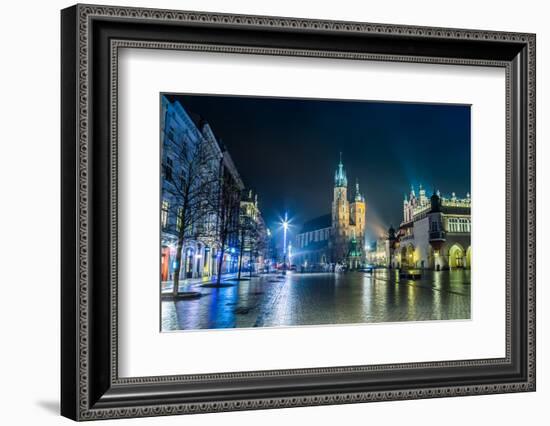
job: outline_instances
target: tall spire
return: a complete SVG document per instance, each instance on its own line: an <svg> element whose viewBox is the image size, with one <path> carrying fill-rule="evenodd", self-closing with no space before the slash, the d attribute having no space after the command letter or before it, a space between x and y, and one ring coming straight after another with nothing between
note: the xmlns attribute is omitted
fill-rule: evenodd
<svg viewBox="0 0 550 426"><path fill-rule="evenodd" d="M355 201L359 201L363 202L364 201L364 197L361 195L359 187L359 182L357 178L356 177L355 194Z"/></svg>
<svg viewBox="0 0 550 426"><path fill-rule="evenodd" d="M347 179L345 171L343 167L342 158L342 154L340 151L340 161L338 165L338 167L335 174L335 186L338 187L347 187Z"/></svg>

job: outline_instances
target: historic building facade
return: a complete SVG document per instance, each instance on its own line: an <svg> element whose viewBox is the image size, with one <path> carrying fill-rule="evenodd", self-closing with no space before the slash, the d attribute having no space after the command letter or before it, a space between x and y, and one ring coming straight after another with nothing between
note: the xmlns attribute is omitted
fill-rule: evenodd
<svg viewBox="0 0 550 426"><path fill-rule="evenodd" d="M389 243L388 239L384 236L379 238L368 246L366 249L366 260L369 265L376 266L388 266L389 252Z"/></svg>
<svg viewBox="0 0 550 426"><path fill-rule="evenodd" d="M179 279L209 277L217 274L221 262L221 273L236 272L241 254L239 233L243 217L251 216L258 228L265 228L256 200L253 210L243 195L245 186L225 146L217 138L207 122L200 117L190 113L176 100L163 96L161 102L161 159L162 169L160 209L161 245L161 281L174 280L175 271L179 268ZM252 244L250 238L246 241L248 250ZM241 214L241 207L246 211Z"/></svg>
<svg viewBox="0 0 550 426"><path fill-rule="evenodd" d="M295 254L296 263L306 266L325 268L329 265L344 265L351 269L358 268L365 261L364 246L366 223L366 201L359 188L359 184L357 181L351 202L348 198L348 179L341 158L335 173L331 213L319 217L305 223L297 236L296 243L298 250Z"/></svg>
<svg viewBox="0 0 550 426"><path fill-rule="evenodd" d="M251 273L261 271L264 267L265 254L269 251L268 236L268 230L266 226L259 207L258 196L252 189L243 191L240 203L239 234L239 251L241 255L239 259L241 270L245 270Z"/></svg>
<svg viewBox="0 0 550 426"><path fill-rule="evenodd" d="M389 229L387 251L388 266L395 268L427 268L437 270L463 268L468 270L471 266L471 198L468 192L464 198L458 198L453 191L451 197L443 197L437 190L429 199L426 195L425 191L420 185L418 197L413 187L408 195L403 199L403 220L397 232L393 227Z"/></svg>

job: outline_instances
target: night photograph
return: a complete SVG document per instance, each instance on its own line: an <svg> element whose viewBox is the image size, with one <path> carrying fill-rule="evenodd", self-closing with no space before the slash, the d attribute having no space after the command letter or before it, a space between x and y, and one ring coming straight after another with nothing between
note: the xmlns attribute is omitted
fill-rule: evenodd
<svg viewBox="0 0 550 426"><path fill-rule="evenodd" d="M346 100L171 94L160 94L160 239L159 250L161 331L362 324L369 323L470 319L471 297L471 201L470 184L471 126L469 105L381 102Z"/></svg>

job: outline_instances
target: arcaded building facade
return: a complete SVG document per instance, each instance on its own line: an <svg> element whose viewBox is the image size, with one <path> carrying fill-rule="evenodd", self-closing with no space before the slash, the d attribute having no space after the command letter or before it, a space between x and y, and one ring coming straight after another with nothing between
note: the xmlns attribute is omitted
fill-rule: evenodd
<svg viewBox="0 0 550 426"><path fill-rule="evenodd" d="M389 266L396 268L427 268L436 270L453 269L471 269L471 198L468 192L464 198L458 198L454 192L450 197L443 197L438 190L428 199L424 189L420 185L418 197L413 187L403 202L403 220L398 230L390 228L388 239L388 252Z"/></svg>

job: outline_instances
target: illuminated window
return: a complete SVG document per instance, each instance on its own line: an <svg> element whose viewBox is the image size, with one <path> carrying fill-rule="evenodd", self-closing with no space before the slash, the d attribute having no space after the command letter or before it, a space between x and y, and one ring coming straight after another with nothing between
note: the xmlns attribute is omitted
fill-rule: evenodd
<svg viewBox="0 0 550 426"><path fill-rule="evenodd" d="M161 222L162 228L166 228L168 219L169 202L165 200L162 201L161 216Z"/></svg>

